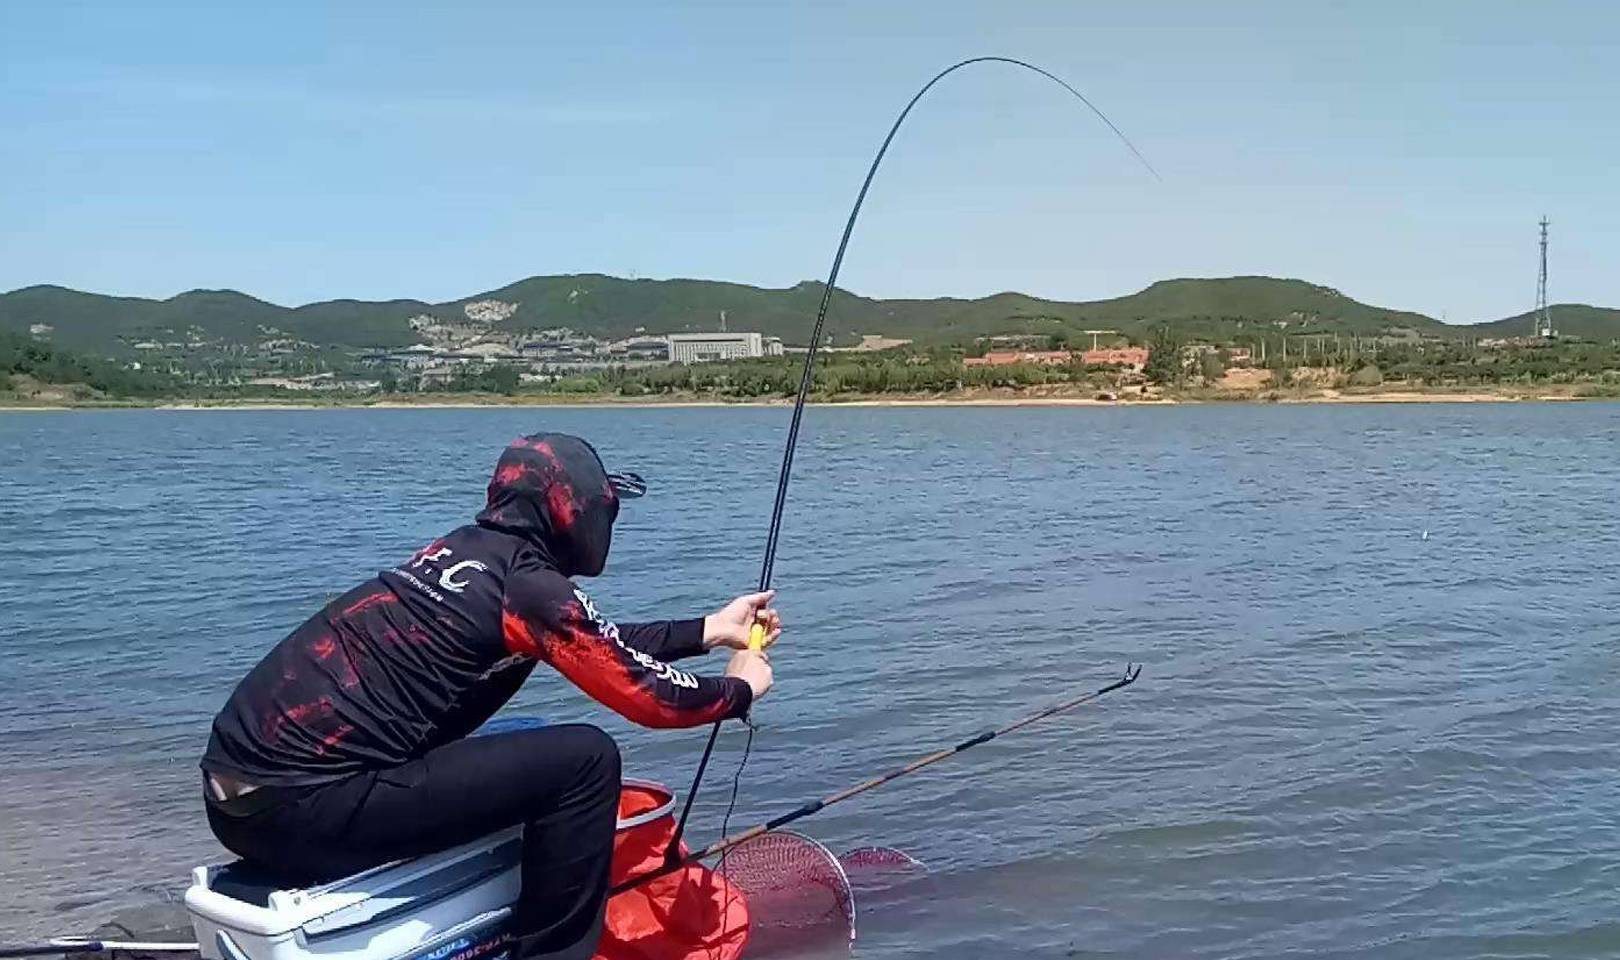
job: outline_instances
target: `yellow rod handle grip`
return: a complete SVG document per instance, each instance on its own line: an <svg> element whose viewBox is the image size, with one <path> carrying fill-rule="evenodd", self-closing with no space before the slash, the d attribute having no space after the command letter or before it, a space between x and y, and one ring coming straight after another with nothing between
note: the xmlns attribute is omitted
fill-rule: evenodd
<svg viewBox="0 0 1620 960"><path fill-rule="evenodd" d="M765 646L766 633L764 624L756 621L751 625L750 630L748 644L748 649L752 651L762 651Z"/></svg>

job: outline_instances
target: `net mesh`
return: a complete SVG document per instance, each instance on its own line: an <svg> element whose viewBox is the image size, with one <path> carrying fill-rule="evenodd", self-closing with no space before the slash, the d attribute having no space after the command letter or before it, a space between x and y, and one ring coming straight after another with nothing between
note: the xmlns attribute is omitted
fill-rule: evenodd
<svg viewBox="0 0 1620 960"><path fill-rule="evenodd" d="M850 941L855 938L855 902L849 880L839 860L821 843L797 833L785 831L760 835L728 851L720 862L717 871L744 893L753 923L753 937L769 937L772 931L806 931L833 927L848 934Z"/></svg>
<svg viewBox="0 0 1620 960"><path fill-rule="evenodd" d="M854 889L869 890L891 886L922 875L927 871L922 862L902 851L890 847L868 846L849 850L838 858L848 880Z"/></svg>

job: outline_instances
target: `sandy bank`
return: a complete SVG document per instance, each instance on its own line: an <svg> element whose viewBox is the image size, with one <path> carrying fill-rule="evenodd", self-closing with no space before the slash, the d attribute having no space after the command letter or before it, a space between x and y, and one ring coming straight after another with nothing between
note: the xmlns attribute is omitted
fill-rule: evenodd
<svg viewBox="0 0 1620 960"><path fill-rule="evenodd" d="M1207 394L1103 400L1090 396L1038 395L884 396L812 401L816 406L869 408L938 407L1149 407L1245 404L1393 404L1571 402L1592 399L1565 394L1519 394L1476 391L1451 392L1407 390L1347 393L1329 389L1317 393L1293 395L1257 394ZM26 412L95 409L154 409L170 411L303 411L349 409L473 409L488 408L625 409L789 407L792 400L777 397L742 400L721 400L690 397L654 399L650 398L521 396L429 399L339 400L326 398L304 402L285 400L217 400L179 401L145 405L86 404L82 406L44 405L0 406L0 412Z"/></svg>

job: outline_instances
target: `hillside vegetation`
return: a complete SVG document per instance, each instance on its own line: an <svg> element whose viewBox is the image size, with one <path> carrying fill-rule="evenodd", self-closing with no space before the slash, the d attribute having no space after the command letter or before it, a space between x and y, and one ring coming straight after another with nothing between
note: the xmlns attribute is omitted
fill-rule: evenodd
<svg viewBox="0 0 1620 960"><path fill-rule="evenodd" d="M409 322L421 314L461 322L468 304L496 300L505 305L497 326L517 331L564 327L602 338L715 329L724 313L729 330L755 330L802 346L810 331L823 286L809 281L781 290L707 280L632 280L593 274L536 277L451 302L333 300L288 308L230 290L195 290L164 300L106 296L52 286L29 287L0 295L0 330L39 331L59 346L109 355L131 355L140 341L246 346L283 339L336 348L398 347L419 341ZM1521 317L1473 327L1445 325L1419 313L1365 304L1332 289L1298 280L1257 277L1164 280L1128 296L1088 302L1053 301L1010 292L974 299L880 300L838 291L828 324L837 342L852 343L858 334L880 334L928 343L960 343L995 334L1031 333L1062 336L1079 342L1085 329L1109 329L1142 341L1157 327L1170 326L1181 336L1229 340L1255 335L1259 330L1373 336L1499 336L1529 325ZM1620 336L1620 311L1589 307L1557 307L1560 326L1570 334L1594 337Z"/></svg>
<svg viewBox="0 0 1620 960"><path fill-rule="evenodd" d="M0 331L0 394L25 399L88 399L98 395L149 398L169 395L178 385L167 376L127 368L117 363L62 349L26 336Z"/></svg>
<svg viewBox="0 0 1620 960"><path fill-rule="evenodd" d="M1580 304L1561 304L1549 308L1556 332L1561 336L1595 340L1609 340L1620 336L1620 310ZM1475 335L1483 337L1522 337L1533 328L1532 313L1526 313L1502 320L1470 327Z"/></svg>

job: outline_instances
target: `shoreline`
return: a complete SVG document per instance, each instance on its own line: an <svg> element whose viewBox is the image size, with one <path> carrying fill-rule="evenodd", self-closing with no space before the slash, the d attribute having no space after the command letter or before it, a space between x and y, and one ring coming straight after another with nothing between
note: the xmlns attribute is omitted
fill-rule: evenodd
<svg viewBox="0 0 1620 960"><path fill-rule="evenodd" d="M1512 394L1483 391L1433 392L1418 390L1398 390L1366 393L1345 393L1334 391L1295 396L1219 395L1166 396L1112 400L1075 396L907 396L809 400L810 405L828 407L874 408L930 408L1081 407L1112 408L1241 405L1552 403L1598 401L1618 398L1577 396L1565 393ZM0 413L76 412L102 410L221 411L297 411L367 409L404 410L417 409L544 408L579 409L766 408L792 406L791 398L728 400L696 398L659 399L600 397L560 400L537 394L529 397L477 397L412 400L398 399L368 400L208 399L147 402L0 404Z"/></svg>

